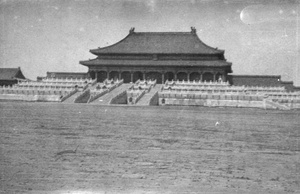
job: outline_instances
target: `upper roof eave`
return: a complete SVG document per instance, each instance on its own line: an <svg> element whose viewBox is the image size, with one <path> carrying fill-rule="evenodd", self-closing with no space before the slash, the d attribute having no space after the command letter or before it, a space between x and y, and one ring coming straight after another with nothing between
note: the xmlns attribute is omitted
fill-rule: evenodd
<svg viewBox="0 0 300 194"><path fill-rule="evenodd" d="M111 45L104 47L100 48L99 46L97 49L90 49L89 51L93 54L97 55L97 52L100 50L106 49L114 46L120 43L126 39L132 34L130 32L129 34L119 41Z"/></svg>
<svg viewBox="0 0 300 194"><path fill-rule="evenodd" d="M126 37L119 41L114 44L101 48L94 49L90 49L90 52L95 55L104 54L152 54L179 54L177 53L186 54L224 54L225 51L220 49L209 46L202 41L200 39L195 32L137 32L131 31Z"/></svg>

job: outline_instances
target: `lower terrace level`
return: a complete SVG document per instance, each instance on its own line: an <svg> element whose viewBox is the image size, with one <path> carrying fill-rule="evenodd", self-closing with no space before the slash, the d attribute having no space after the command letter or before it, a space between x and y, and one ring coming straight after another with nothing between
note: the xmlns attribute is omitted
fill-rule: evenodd
<svg viewBox="0 0 300 194"><path fill-rule="evenodd" d="M226 81L227 73L220 71L190 71L186 70L174 71L128 71L102 70L99 71L95 70L90 70L89 72L91 79L97 79L98 82L102 82L107 79L123 79L125 83L135 82L138 80L157 80L157 83L160 84L165 83L165 81L170 81L174 80L183 81L203 81L209 82L222 81Z"/></svg>

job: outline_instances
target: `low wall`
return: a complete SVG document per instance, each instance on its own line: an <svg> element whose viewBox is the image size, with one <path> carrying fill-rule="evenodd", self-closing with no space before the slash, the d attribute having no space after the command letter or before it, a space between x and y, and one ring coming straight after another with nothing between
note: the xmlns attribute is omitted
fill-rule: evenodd
<svg viewBox="0 0 300 194"><path fill-rule="evenodd" d="M267 103L266 105L268 109L269 106L273 106L276 107L276 106L280 109L281 105L283 108L284 109L300 109L300 99L266 99Z"/></svg>
<svg viewBox="0 0 300 194"><path fill-rule="evenodd" d="M233 94L227 94L209 93L194 93L196 94L190 93L159 93L159 98L167 98L186 99L192 99L217 100L232 100L251 101L261 101L265 98L261 95L257 95Z"/></svg>
<svg viewBox="0 0 300 194"><path fill-rule="evenodd" d="M285 110L296 109L300 109L300 103L296 103L293 101L286 103L281 103L271 102L269 103L265 100L260 101L246 100L232 100L218 99L220 100L212 99L196 99L164 98L159 98L159 105L182 106L198 106L219 107L241 107L271 109L278 109Z"/></svg>
<svg viewBox="0 0 300 194"><path fill-rule="evenodd" d="M300 109L300 103L283 103L284 105L290 107L292 109Z"/></svg>
<svg viewBox="0 0 300 194"><path fill-rule="evenodd" d="M61 96L59 95L31 95L13 94L0 94L0 100L15 101L32 101L32 102L36 101L45 102L60 102L61 100Z"/></svg>
<svg viewBox="0 0 300 194"><path fill-rule="evenodd" d="M159 98L159 105L167 105L186 106L199 106L218 107L244 107L261 108L265 108L265 103L262 101L254 101L234 100L224 100L204 99L186 99L168 98Z"/></svg>

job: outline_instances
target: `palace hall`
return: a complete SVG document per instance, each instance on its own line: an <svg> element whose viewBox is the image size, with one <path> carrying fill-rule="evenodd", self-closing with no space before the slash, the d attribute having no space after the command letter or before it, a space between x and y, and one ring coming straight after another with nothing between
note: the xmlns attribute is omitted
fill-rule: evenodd
<svg viewBox="0 0 300 194"><path fill-rule="evenodd" d="M157 83L163 83L168 80L191 81L216 81L218 80L227 81L228 77L228 73L232 73L231 63L226 61L224 55L224 51L207 45L197 36L196 30L193 26L190 32L135 32L134 28L130 29L129 33L125 38L114 44L109 46L90 50L92 54L96 55L97 58L79 62L81 64L88 67L89 76L93 79L97 79L98 82L102 82L106 79L123 79L125 83L134 82L138 80L153 79L157 80Z"/></svg>

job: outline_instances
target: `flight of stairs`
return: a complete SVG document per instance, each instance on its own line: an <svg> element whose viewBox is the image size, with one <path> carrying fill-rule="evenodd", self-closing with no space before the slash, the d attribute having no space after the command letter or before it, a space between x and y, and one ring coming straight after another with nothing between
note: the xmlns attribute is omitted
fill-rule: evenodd
<svg viewBox="0 0 300 194"><path fill-rule="evenodd" d="M131 85L132 84L123 84L121 85L108 93L106 93L106 94L91 102L93 104L105 105L109 105L111 100L116 96L121 93L127 90Z"/></svg>
<svg viewBox="0 0 300 194"><path fill-rule="evenodd" d="M162 86L162 84L157 84L152 88L151 88L150 92L146 93L136 104L136 105L141 106L148 106L150 105L150 101L153 96L159 91L160 91L160 90Z"/></svg>

